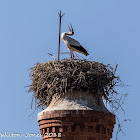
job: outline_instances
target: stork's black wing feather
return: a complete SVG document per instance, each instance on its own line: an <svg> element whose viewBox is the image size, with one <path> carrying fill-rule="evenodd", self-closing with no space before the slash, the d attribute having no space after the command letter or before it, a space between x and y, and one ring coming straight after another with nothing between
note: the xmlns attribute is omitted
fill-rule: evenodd
<svg viewBox="0 0 140 140"><path fill-rule="evenodd" d="M81 46L69 45L74 48L80 52L86 53L85 54L86 56L89 55L86 49L85 49Z"/></svg>
<svg viewBox="0 0 140 140"><path fill-rule="evenodd" d="M73 51L75 51L83 54L87 56L88 54L87 50L82 47L80 43L76 40L72 38L67 36L67 40L69 44L73 49Z"/></svg>

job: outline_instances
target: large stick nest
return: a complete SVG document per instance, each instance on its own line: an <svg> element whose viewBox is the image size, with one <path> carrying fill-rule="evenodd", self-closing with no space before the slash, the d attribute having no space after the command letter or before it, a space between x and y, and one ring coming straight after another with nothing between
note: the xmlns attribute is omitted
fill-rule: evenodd
<svg viewBox="0 0 140 140"><path fill-rule="evenodd" d="M116 67L115 69L113 68L109 65L105 65L101 63L93 61L80 60L76 60L64 59L65 60L57 61L50 61L43 63L38 63L33 67L30 69L32 70L30 74L32 81L32 83L30 87L29 92L34 92L34 96L39 106L49 105L52 99L52 97L58 95L62 93L66 93L67 91L71 91L74 89L78 89L82 91L87 91L95 93L100 95L100 94L108 100L110 96L110 94L113 94L117 92L114 90L114 86L118 83L119 83L119 77L115 76Z"/></svg>

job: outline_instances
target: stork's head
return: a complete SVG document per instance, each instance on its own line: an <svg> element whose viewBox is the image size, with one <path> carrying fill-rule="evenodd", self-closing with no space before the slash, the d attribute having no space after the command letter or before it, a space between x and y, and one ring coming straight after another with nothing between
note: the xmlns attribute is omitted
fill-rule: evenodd
<svg viewBox="0 0 140 140"><path fill-rule="evenodd" d="M63 32L61 35L61 39L64 41L66 37L66 35L74 35L74 31L72 25L69 26L68 24L69 32L70 33Z"/></svg>
<svg viewBox="0 0 140 140"><path fill-rule="evenodd" d="M74 35L74 31L72 25L70 27L68 24L69 31L70 32L66 34L70 35Z"/></svg>

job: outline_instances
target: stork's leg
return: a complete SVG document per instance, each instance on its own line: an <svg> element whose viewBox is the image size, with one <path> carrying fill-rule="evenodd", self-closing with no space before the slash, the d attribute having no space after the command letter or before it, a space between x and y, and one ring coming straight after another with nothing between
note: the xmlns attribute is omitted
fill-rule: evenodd
<svg viewBox="0 0 140 140"><path fill-rule="evenodd" d="M74 53L72 53L72 56L74 60Z"/></svg>
<svg viewBox="0 0 140 140"><path fill-rule="evenodd" d="M72 50L71 53L71 58L74 59L74 54Z"/></svg>
<svg viewBox="0 0 140 140"><path fill-rule="evenodd" d="M73 58L72 53L70 50L71 58L72 59Z"/></svg>

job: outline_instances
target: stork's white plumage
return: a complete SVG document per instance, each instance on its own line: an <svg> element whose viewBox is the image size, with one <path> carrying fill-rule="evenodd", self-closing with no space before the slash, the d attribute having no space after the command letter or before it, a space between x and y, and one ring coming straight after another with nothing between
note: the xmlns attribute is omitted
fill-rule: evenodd
<svg viewBox="0 0 140 140"><path fill-rule="evenodd" d="M74 39L70 37L68 37L74 35L74 33L72 25L71 24L71 29L68 25L69 29L69 33L64 32L63 34L62 32L61 38L64 42L70 51L71 55L71 58L75 57L74 56L73 51L75 51L83 54L87 56L88 54L87 50L83 48L79 42ZM67 36L68 35L70 36Z"/></svg>

